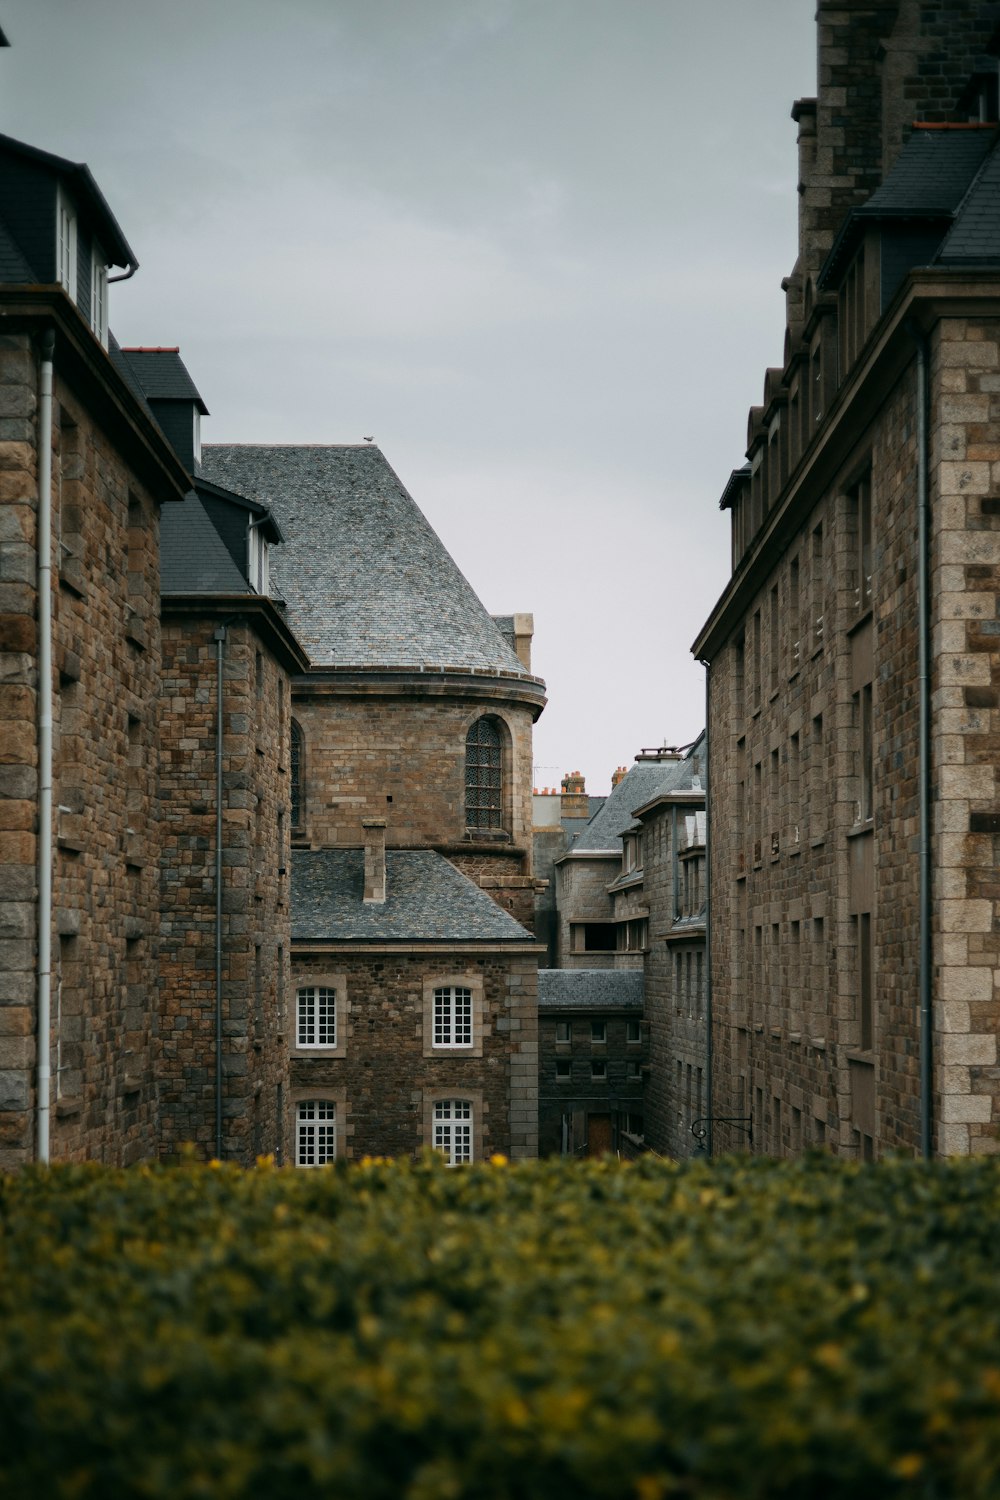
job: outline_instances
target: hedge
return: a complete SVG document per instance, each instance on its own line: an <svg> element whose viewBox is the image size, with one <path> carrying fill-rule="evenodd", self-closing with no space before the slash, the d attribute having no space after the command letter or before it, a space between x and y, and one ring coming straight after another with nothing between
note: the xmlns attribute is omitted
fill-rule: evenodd
<svg viewBox="0 0 1000 1500"><path fill-rule="evenodd" d="M192 1166L114 1171L88 1165L32 1170L0 1181L0 1495L24 1500L233 1500L467 1500L669 1500L833 1500L864 1497L974 1500L1000 1495L1000 1166L986 1158L929 1166L900 1160L859 1167L819 1157L784 1164L749 1158L676 1166L648 1158L635 1163L488 1165L453 1171L431 1157L416 1167L377 1161L308 1172Z"/></svg>

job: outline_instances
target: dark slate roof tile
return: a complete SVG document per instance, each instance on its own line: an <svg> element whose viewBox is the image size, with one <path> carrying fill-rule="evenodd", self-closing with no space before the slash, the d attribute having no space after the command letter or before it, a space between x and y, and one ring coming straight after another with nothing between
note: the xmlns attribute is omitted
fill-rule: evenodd
<svg viewBox="0 0 1000 1500"><path fill-rule="evenodd" d="M571 853L593 851L620 851L622 833L634 823L634 811L655 797L670 792L690 789L698 765L690 754L681 759L666 761L637 761L613 790L601 807L572 845Z"/></svg>
<svg viewBox="0 0 1000 1500"><path fill-rule="evenodd" d="M957 130L918 129L913 131L882 184L853 214L864 218L890 216L921 217L947 217L958 207L978 169L996 141L996 132L987 129Z"/></svg>
<svg viewBox="0 0 1000 1500"><path fill-rule="evenodd" d="M201 472L210 479L261 501L274 511L286 541L279 555L271 560L275 586L288 605L289 621L315 665L480 670L530 677L417 506L376 446L291 446L213 445L203 448Z"/></svg>
<svg viewBox="0 0 1000 1500"><path fill-rule="evenodd" d="M192 490L182 503L163 507L161 514L161 592L165 594L178 593L252 593L249 582L240 572L214 526L197 494Z"/></svg>
<svg viewBox="0 0 1000 1500"><path fill-rule="evenodd" d="M35 283L37 279L6 226L0 221L0 283L9 284L27 285Z"/></svg>
<svg viewBox="0 0 1000 1500"><path fill-rule="evenodd" d="M364 904L364 850L355 848L292 852L292 938L299 941L432 941L454 943L481 941L522 944L535 942L532 935L444 857L432 851L387 851L386 902Z"/></svg>
<svg viewBox="0 0 1000 1500"><path fill-rule="evenodd" d="M574 1009L607 1011L616 1010L642 1011L644 1003L644 975L641 969L618 970L610 969L540 969L538 975L538 1002L540 1011Z"/></svg>
<svg viewBox="0 0 1000 1500"><path fill-rule="evenodd" d="M208 410L176 348L150 347L124 347L121 352L148 400L173 400L190 401L196 405L201 413L207 415Z"/></svg>
<svg viewBox="0 0 1000 1500"><path fill-rule="evenodd" d="M973 182L937 255L937 261L944 264L964 265L1000 262L1000 146L986 158Z"/></svg>

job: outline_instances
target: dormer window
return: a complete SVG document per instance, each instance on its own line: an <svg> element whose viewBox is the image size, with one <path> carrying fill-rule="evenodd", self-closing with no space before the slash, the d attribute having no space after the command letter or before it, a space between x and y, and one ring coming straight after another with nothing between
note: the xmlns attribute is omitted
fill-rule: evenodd
<svg viewBox="0 0 1000 1500"><path fill-rule="evenodd" d="M75 208L60 186L57 190L57 237L56 256L57 280L65 289L73 301L77 301L77 220Z"/></svg>
<svg viewBox="0 0 1000 1500"><path fill-rule="evenodd" d="M249 534L249 558L248 575L250 583L257 593L267 595L269 588L269 545L264 537L260 524L251 523Z"/></svg>
<svg viewBox="0 0 1000 1500"><path fill-rule="evenodd" d="M90 317L92 332L106 350L108 343L107 269L100 246L95 241L92 246L91 258Z"/></svg>

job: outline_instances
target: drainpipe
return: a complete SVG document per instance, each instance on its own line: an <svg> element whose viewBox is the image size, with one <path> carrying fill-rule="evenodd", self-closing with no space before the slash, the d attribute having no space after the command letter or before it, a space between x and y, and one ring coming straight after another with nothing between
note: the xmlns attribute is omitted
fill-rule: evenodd
<svg viewBox="0 0 1000 1500"><path fill-rule="evenodd" d="M931 992L931 948L930 777L931 755L930 728L930 599L929 576L929 509L928 342L922 330L912 323L909 330L917 344L917 409L916 414L918 518L919 739L918 766L919 836L919 947L920 1149L922 1159L929 1160L932 1153L932 1054L933 1038Z"/></svg>
<svg viewBox="0 0 1000 1500"><path fill-rule="evenodd" d="M705 791L705 988L707 1134L705 1143L707 1155L711 1157L713 1153L713 1038L711 951L711 875L709 745L710 665L706 660L705 665L705 727L703 784Z"/></svg>
<svg viewBox="0 0 1000 1500"><path fill-rule="evenodd" d="M223 1093L222 1063L223 1037L222 953L223 841L223 680L224 646L227 635L226 625L221 625L215 630L213 638L216 645L216 799L215 878L215 1157L221 1161L223 1153L223 1122L222 1115Z"/></svg>
<svg viewBox="0 0 1000 1500"><path fill-rule="evenodd" d="M38 878L37 924L38 934L37 1013L36 1160L47 1164L50 1157L50 1084L51 972L53 794L52 711L52 602L51 575L52 528L52 448L54 331L49 330L42 335L39 394L38 441L37 589L38 593L38 753L39 781L37 874Z"/></svg>

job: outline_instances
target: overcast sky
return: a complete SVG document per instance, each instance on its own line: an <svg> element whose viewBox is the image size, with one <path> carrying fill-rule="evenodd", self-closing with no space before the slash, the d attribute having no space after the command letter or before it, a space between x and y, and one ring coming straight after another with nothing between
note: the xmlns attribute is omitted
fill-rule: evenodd
<svg viewBox="0 0 1000 1500"><path fill-rule="evenodd" d="M814 4L800 0L0 0L0 22L13 46L0 54L0 131L89 165L142 264L136 278L112 289L111 324L122 344L177 344L210 410L205 442L356 442L371 433L492 613L534 612L534 667L548 682L549 704L534 732L537 786L580 768L592 792L608 791L611 771L645 746L690 741L704 723L703 674L688 650L728 575L728 520L716 507L730 470L742 462L748 407L760 400L765 366L782 362L783 278L794 262L797 206L794 98L815 92Z"/></svg>

